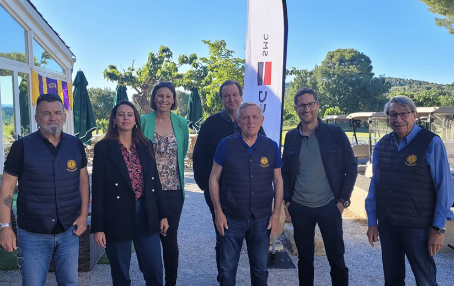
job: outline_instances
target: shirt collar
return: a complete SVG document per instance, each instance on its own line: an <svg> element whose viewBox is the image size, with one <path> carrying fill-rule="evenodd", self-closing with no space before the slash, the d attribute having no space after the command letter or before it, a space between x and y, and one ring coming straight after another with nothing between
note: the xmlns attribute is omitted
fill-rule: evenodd
<svg viewBox="0 0 454 286"><path fill-rule="evenodd" d="M258 133L257 138L253 145L249 146L244 140L242 136L241 132L236 133L238 134L237 137L238 135L241 139L245 147L249 149L254 150L256 149L261 135L259 134Z"/></svg>
<svg viewBox="0 0 454 286"><path fill-rule="evenodd" d="M315 134L316 129L319 128L320 124L318 123L316 127L312 130L310 136L311 134L311 136ZM302 124L300 124L298 130L301 136L306 136L302 134Z"/></svg>
<svg viewBox="0 0 454 286"><path fill-rule="evenodd" d="M37 131L36 131L42 140L46 143L54 145L40 132L39 128ZM62 130L61 132L60 139L59 143L64 139L66 135L65 134Z"/></svg>
<svg viewBox="0 0 454 286"><path fill-rule="evenodd" d="M222 117L228 121L233 123L234 122L224 108L220 113Z"/></svg>
<svg viewBox="0 0 454 286"><path fill-rule="evenodd" d="M412 129L408 135L401 139L405 139L407 144L409 144L413 139L419 132L422 128L420 127L415 123ZM398 142L397 137L395 133L396 132L392 132L392 136L395 141Z"/></svg>

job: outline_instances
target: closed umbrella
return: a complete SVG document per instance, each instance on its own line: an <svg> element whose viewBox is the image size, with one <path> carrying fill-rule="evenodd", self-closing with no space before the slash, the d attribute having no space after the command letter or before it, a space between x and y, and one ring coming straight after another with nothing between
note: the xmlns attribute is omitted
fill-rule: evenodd
<svg viewBox="0 0 454 286"><path fill-rule="evenodd" d="M82 71L78 71L75 79L73 83L74 89L74 106L73 110L74 116L74 128L75 136L82 140L83 143L86 144L90 141L92 137L92 133L97 127L96 122L91 103L89 99L87 88L88 83L86 77Z"/></svg>
<svg viewBox="0 0 454 286"><path fill-rule="evenodd" d="M117 85L116 90L117 91L116 95L116 99L114 103L114 106L120 102L123 101L128 101L127 91L126 93L127 88L126 87L121 85Z"/></svg>
<svg viewBox="0 0 454 286"><path fill-rule="evenodd" d="M203 111L200 96L197 88L192 88L189 96L188 105L188 111L186 119L187 119L189 128L190 128L195 131L198 132L201 126L203 118Z"/></svg>

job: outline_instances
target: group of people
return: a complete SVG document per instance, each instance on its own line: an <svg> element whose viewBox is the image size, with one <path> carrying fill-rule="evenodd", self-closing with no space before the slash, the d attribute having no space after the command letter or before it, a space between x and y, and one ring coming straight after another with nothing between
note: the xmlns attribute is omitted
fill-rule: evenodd
<svg viewBox="0 0 454 286"><path fill-rule="evenodd" d="M170 111L177 109L176 90L170 82L161 82L153 88L150 103L153 112L140 116L134 105L127 101L121 101L112 109L104 138L95 145L94 152L91 190L92 194L91 232L97 245L106 249L110 265L113 285L130 285L129 269L133 244L146 285L164 285L163 273L165 273L165 285L176 285L179 253L177 238L179 222L184 202L184 159L188 149L189 132L186 120ZM50 262L54 258L56 278L59 285L78 285L79 236L86 231L90 197L86 155L83 143L77 138L61 131L67 119L60 95L44 94L37 99L35 119L39 130L14 142L6 160L0 192L0 245L7 251L16 251L24 263L20 265L23 285L45 285ZM17 245L10 218L14 192L17 182L19 190L17 200Z"/></svg>
<svg viewBox="0 0 454 286"><path fill-rule="evenodd" d="M234 285L242 244L246 239L252 285L267 285L268 271L266 266L270 241L277 229L282 205L286 205L292 218L295 240L298 251L298 272L300 285L314 285L314 236L317 223L323 237L333 285L348 285L349 275L344 258L345 251L342 226L342 212L348 207L357 176L357 164L348 138L340 127L323 123L318 117L319 103L316 92L309 88L300 88L294 96L294 108L302 122L286 134L282 156L277 143L266 137L262 125L265 119L261 106L250 102L242 103L243 92L240 83L228 80L220 86L219 96L224 109L206 119L199 132L193 155L194 179L204 194L210 210L216 234L215 252L219 283L226 286ZM129 269L133 244L146 285L176 285L179 253L177 238L179 222L184 202L184 160L188 147L189 136L187 121L171 112L177 108L176 91L170 82L161 82L153 88L150 103L153 112L140 116L134 105L127 101L120 102L112 109L106 134L95 146L93 158L91 231L97 244L105 249L110 263L113 285L130 285ZM23 285L45 285L49 263L54 258L56 278L59 285L78 285L78 237L86 231L90 196L86 157L83 144L79 139L61 131L67 118L60 96L45 93L37 99L35 119L39 130L16 141L6 159L0 192L0 245L7 251L20 251ZM371 245L381 239L385 285L405 285L405 255L410 263L418 285L436 285L436 268L433 257L442 246L446 220L453 220L454 188L445 149L441 140L437 135L416 125L416 108L412 100L404 96L390 98L384 109L393 132L383 137L375 146L373 157L373 175L366 203L369 225L367 236ZM18 246L10 221L14 190L17 183L19 189L17 201Z"/></svg>

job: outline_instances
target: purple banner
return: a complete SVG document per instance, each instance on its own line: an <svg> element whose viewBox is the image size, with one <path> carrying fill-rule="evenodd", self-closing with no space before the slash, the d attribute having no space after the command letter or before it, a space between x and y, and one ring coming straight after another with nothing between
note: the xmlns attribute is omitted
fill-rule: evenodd
<svg viewBox="0 0 454 286"><path fill-rule="evenodd" d="M43 80L42 76L38 74L39 84L39 95L43 94Z"/></svg>
<svg viewBox="0 0 454 286"><path fill-rule="evenodd" d="M47 86L47 93L50 94L54 94L58 95L58 89L57 80L49 78L46 78Z"/></svg>
<svg viewBox="0 0 454 286"><path fill-rule="evenodd" d="M69 101L68 94L67 83L68 82L62 81L62 85L63 97L65 109L69 111Z"/></svg>

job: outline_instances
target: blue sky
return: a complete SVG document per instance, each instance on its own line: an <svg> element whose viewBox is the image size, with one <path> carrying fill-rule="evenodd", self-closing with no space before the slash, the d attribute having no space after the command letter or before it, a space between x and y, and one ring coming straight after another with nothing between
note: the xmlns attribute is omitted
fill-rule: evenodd
<svg viewBox="0 0 454 286"><path fill-rule="evenodd" d="M150 1L90 0L31 0L44 17L61 36L77 57L73 77L80 68L84 71L89 82L89 87L108 87L115 88L115 84L106 81L103 77L103 71L110 63L126 69L134 60L136 68L145 64L149 51L157 52L160 45L168 46L174 54L175 61L179 55L195 53L199 56L208 56L208 48L200 40L225 40L228 48L235 51L235 56L243 58L246 38L247 0L199 0L195 1L183 0ZM316 1L304 0L287 0L289 34L288 37L287 68L312 69L322 62L328 52L341 48L353 48L371 57L374 75L380 75L421 80L445 84L454 82L453 65L454 35L450 35L445 28L438 27L435 23L435 15L429 12L425 4L415 0L383 0L379 1L363 0L320 0Z"/></svg>

